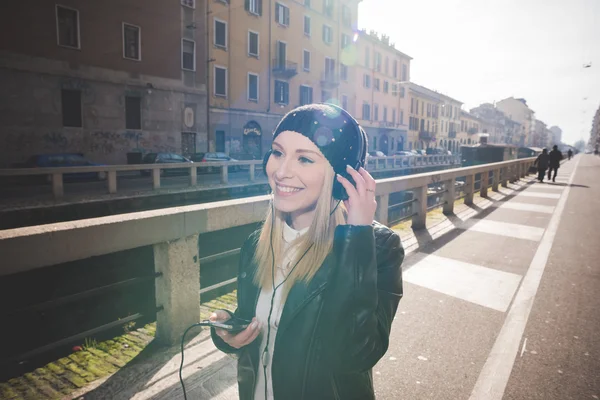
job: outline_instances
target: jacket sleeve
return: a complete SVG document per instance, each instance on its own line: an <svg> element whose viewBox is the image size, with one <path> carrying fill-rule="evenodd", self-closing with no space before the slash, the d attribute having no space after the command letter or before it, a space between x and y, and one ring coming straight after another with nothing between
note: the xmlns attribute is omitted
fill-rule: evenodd
<svg viewBox="0 0 600 400"><path fill-rule="evenodd" d="M238 316L239 311L240 291L239 278L242 271L250 261L250 257L254 254L250 250L252 244L256 239L256 231L246 240L240 251L238 270L238 297L237 295L238 306L233 314L230 310L224 310L232 316ZM241 349L234 348L226 343L221 337L216 334L215 328L211 328L211 337L216 347L223 352L230 354L235 354L239 353Z"/></svg>
<svg viewBox="0 0 600 400"><path fill-rule="evenodd" d="M324 325L325 351L329 353L326 358L334 372L353 372L371 369L387 351L392 322L402 295L402 287L401 264L405 255L398 235L387 228L379 227L376 235L373 226L361 226L341 225L336 228L334 243L334 253L337 262L331 276L323 309L325 318L321 319Z"/></svg>

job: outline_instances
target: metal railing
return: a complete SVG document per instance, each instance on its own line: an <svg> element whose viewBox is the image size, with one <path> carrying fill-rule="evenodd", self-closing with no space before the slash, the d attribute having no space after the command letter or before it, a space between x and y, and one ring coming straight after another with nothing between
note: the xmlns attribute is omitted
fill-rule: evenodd
<svg viewBox="0 0 600 400"><path fill-rule="evenodd" d="M117 165L95 166L67 167L5 169L0 169L0 177L37 176L48 176L52 186L52 191L55 198L60 200L64 195L64 179L66 175L86 173L91 174L102 174L106 176L108 194L117 194L117 174L121 172L147 172L151 177L153 190L161 189L161 179L164 172L170 170L184 170L189 176L189 186L198 186L198 171L216 169L220 171L220 184L229 184L229 169L234 168L241 170L248 170L248 182L256 182L256 169L262 170L262 160L250 160L248 161L212 162L190 163L156 164ZM439 165L455 165L460 163L460 156L436 155L432 156L416 156L368 157L367 170L399 170L429 167Z"/></svg>

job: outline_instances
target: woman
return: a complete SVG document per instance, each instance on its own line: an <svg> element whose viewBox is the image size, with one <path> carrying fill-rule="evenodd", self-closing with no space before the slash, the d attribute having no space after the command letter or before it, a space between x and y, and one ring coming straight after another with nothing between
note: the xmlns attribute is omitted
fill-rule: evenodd
<svg viewBox="0 0 600 400"><path fill-rule="evenodd" d="M398 235L386 227L373 221L376 208L374 180L364 168L343 167L357 160L355 166L364 165L367 145L364 132L347 112L333 105L315 104L297 108L284 116L274 133L271 153L265 161L265 170L274 196L262 228L250 236L242 247L239 266L236 316L253 322L250 326L236 335L220 329L212 330L213 341L221 351L238 354L238 379L240 400L345 399L375 399L371 369L387 351L391 326L402 293L401 264L405 255ZM220 310L211 315L212 321L224 321L232 317L229 311Z"/></svg>

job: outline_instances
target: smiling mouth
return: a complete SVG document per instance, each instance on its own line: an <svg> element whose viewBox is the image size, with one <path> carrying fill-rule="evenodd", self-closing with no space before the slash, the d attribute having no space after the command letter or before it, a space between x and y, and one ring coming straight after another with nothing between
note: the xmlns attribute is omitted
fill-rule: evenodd
<svg viewBox="0 0 600 400"><path fill-rule="evenodd" d="M278 194L282 194L287 195L293 194L303 190L302 188L298 188L289 186L279 185L281 184L276 184L276 187Z"/></svg>

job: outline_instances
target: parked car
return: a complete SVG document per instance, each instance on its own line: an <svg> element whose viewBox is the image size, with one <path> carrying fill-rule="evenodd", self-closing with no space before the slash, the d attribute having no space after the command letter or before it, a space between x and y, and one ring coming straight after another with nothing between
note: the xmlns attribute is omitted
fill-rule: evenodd
<svg viewBox="0 0 600 400"><path fill-rule="evenodd" d="M103 164L94 163L86 159L82 154L74 153L60 153L58 154L43 154L31 156L25 163L15 165L15 167L22 168L37 168L60 167L71 167L94 166L103 166ZM90 172L68 173L63 174L63 180L67 181L70 180L106 180L107 174L104 170L100 172ZM47 181L51 181L51 174L44 177Z"/></svg>
<svg viewBox="0 0 600 400"><path fill-rule="evenodd" d="M415 156L416 154L410 151L398 151L394 153L393 156Z"/></svg>
<svg viewBox="0 0 600 400"><path fill-rule="evenodd" d="M235 162L239 160L233 158L222 152L208 152L206 153L197 153L191 156L191 160L195 162ZM227 168L229 172L235 172L241 170L241 166L237 165L233 165ZM199 171L204 170L209 170L206 172L218 172L221 168L206 167L208 168L199 168Z"/></svg>
<svg viewBox="0 0 600 400"><path fill-rule="evenodd" d="M193 161L183 156L173 153L169 153L160 152L156 153L149 153L144 156L142 160L142 164L165 164L186 163L193 164ZM173 168L171 169L160 169L160 175L162 176L170 174L174 175L177 174L189 174L189 168ZM151 170L142 170L139 172L143 175L150 175Z"/></svg>
<svg viewBox="0 0 600 400"><path fill-rule="evenodd" d="M381 151L370 151L368 154L373 157L386 157L386 155Z"/></svg>

